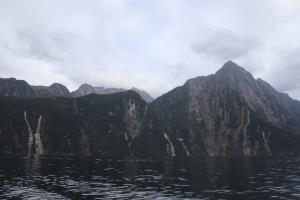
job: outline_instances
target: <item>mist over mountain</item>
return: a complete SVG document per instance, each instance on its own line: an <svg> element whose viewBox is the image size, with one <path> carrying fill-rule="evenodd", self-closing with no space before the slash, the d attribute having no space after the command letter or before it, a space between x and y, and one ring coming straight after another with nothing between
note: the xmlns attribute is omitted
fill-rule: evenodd
<svg viewBox="0 0 300 200"><path fill-rule="evenodd" d="M287 95L279 92L266 82L260 79L256 79L247 71L231 61L227 61L215 74L193 78L186 81L184 85L180 86L161 96L150 103L146 102L138 92L132 90L127 92L122 89L95 87L85 84L80 87L73 96L79 96L75 98L70 97L70 93L63 86L56 84L49 87L31 87L26 82L13 79L2 80L0 103L0 130L1 152L66 154L103 155L149 157L160 158L166 156L198 156L202 155L219 156L288 155L298 155L300 151L300 103ZM57 95L47 97L51 93ZM44 98L34 98L38 96L44 96Z"/></svg>
<svg viewBox="0 0 300 200"><path fill-rule="evenodd" d="M82 84L78 89L72 92L72 96L77 97L84 96L90 94L110 94L119 92L123 92L127 90L128 89L116 88L110 88L98 87L87 84ZM140 94L143 99L148 103L149 103L154 100L153 99L148 93L142 90L136 89L138 88L133 87L133 88L129 89L135 91Z"/></svg>

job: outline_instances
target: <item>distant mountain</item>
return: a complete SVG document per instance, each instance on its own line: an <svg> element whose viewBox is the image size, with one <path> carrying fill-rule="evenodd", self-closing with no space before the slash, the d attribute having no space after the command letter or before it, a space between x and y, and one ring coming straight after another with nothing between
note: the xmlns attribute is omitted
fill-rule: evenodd
<svg viewBox="0 0 300 200"><path fill-rule="evenodd" d="M87 95L92 94L109 94L114 93L126 91L124 89L116 88L111 88L97 87L87 84L82 84L78 89L72 92L72 96L74 97L78 97Z"/></svg>
<svg viewBox="0 0 300 200"><path fill-rule="evenodd" d="M0 78L0 96L4 96L23 97L53 97L57 96L66 97L71 97L71 93L69 91L64 85L57 83L55 83L50 86L33 86L29 85L26 81L22 80L17 80L14 78L5 78L7 79Z"/></svg>
<svg viewBox="0 0 300 200"><path fill-rule="evenodd" d="M127 91L127 89L115 88L111 88L97 87L87 84L82 84L77 90L72 92L72 96L74 97L78 97L83 96L90 94L110 94L114 93ZM153 98L148 94L144 91L133 87L133 88L129 89L135 91L140 94L143 99L148 103L152 102L153 100Z"/></svg>
<svg viewBox="0 0 300 200"><path fill-rule="evenodd" d="M55 83L49 86L32 86L33 89L35 93L35 96L44 97L51 97L56 96L67 97L71 97L71 93L69 91L66 86L63 85L58 83Z"/></svg>
<svg viewBox="0 0 300 200"><path fill-rule="evenodd" d="M197 77L189 80L182 86L178 87L147 104L137 92L131 90L99 95L95 94L85 95L86 93L107 92L105 88L97 88L86 85L82 86L80 97L74 98L49 97L41 98L15 98L29 95L34 91L25 81L7 80L1 82L0 111L0 152L67 154L102 155L123 157L163 158L167 156L257 156L282 155L300 155L300 102L293 100L286 94L278 92L266 82L260 79L255 79L248 71L229 60L217 73L207 76ZM64 94L59 91L55 94Z"/></svg>
<svg viewBox="0 0 300 200"><path fill-rule="evenodd" d="M49 86L33 86L29 85L26 81L22 80L17 80L14 78L0 78L0 96L4 96L27 97L79 97L91 94L110 94L127 91L127 89L115 88L94 87L88 84L84 84L80 86L77 90L70 93L67 87L59 83L55 83ZM148 103L153 102L153 98L149 94L142 90L133 87L133 88L129 89L135 91Z"/></svg>

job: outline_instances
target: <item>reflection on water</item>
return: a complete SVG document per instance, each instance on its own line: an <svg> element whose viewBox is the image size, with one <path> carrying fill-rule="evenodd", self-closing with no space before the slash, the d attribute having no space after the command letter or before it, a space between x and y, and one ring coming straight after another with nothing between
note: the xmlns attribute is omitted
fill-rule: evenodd
<svg viewBox="0 0 300 200"><path fill-rule="evenodd" d="M300 198L300 158L192 158L157 161L126 159L128 160L115 160L99 158L75 157L54 157L46 156L40 157L34 154L31 158L3 154L0 158L0 199L149 199L237 199L295 199Z"/></svg>

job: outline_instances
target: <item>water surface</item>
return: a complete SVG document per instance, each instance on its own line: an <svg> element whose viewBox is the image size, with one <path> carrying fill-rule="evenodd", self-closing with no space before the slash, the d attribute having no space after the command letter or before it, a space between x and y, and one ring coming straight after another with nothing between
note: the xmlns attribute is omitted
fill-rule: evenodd
<svg viewBox="0 0 300 200"><path fill-rule="evenodd" d="M131 158L123 160L107 159L102 158L70 157L65 156L59 157L44 156L40 157L34 156L30 159L20 156L0 155L0 199L149 199L158 199L162 200L173 199L226 199L230 200L253 199L300 199L300 158L296 157L290 158L285 157L233 158L205 158L167 159L163 161L137 160Z"/></svg>

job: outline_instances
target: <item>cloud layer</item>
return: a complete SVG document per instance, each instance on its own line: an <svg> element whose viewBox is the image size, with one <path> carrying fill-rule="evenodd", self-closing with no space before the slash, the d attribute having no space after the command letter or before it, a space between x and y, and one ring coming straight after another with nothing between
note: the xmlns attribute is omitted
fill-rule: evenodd
<svg viewBox="0 0 300 200"><path fill-rule="evenodd" d="M192 0L188 1L178 0L116 0L112 1L100 0L85 1L81 0L29 0L25 1L11 0L1 0L0 5L0 77L14 77L27 80L32 84L43 84L48 85L54 82L60 82L68 86L71 90L86 82L100 86L129 88L133 86L146 90L155 97L183 83L188 79L197 76L213 73L225 62L230 59L235 61L258 77L265 79L281 91L289 93L292 97L300 99L300 27L300 4L298 0L255 0L251 1L229 0L224 1L214 0Z"/></svg>

